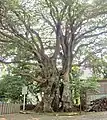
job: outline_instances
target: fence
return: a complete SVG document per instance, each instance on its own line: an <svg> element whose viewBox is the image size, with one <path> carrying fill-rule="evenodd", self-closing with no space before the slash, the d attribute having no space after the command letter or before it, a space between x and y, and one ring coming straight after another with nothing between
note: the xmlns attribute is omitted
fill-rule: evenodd
<svg viewBox="0 0 107 120"><path fill-rule="evenodd" d="M5 114L17 113L20 112L20 104L16 104L8 103L0 103L0 115Z"/></svg>

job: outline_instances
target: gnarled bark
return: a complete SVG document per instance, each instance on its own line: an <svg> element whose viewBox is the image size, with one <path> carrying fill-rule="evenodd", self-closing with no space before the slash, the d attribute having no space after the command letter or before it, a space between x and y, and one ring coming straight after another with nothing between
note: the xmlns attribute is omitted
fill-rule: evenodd
<svg viewBox="0 0 107 120"><path fill-rule="evenodd" d="M64 75L63 80L64 88L62 97L63 105L63 110L64 112L68 112L72 110L71 94L70 85L69 78L69 74L67 73L65 74Z"/></svg>
<svg viewBox="0 0 107 120"><path fill-rule="evenodd" d="M49 112L58 111L59 107L59 78L56 68L55 70L55 66L54 68L52 65L51 70L47 69L50 71L48 71L48 75L51 77L47 79L47 83L45 87L44 85L43 91L44 93L43 102L44 103L43 110L45 112ZM53 67L53 70L52 68Z"/></svg>

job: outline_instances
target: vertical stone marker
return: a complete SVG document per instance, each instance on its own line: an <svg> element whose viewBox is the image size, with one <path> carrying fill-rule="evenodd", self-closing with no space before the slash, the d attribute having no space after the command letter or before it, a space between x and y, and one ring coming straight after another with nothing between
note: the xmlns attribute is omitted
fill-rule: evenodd
<svg viewBox="0 0 107 120"><path fill-rule="evenodd" d="M23 106L23 112L25 109L25 97L27 93L27 86L24 86L22 89L22 95L24 95Z"/></svg>

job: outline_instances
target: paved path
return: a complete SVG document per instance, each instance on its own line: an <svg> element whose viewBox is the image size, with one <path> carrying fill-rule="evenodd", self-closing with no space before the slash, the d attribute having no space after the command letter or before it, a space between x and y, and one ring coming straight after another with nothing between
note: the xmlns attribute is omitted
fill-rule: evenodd
<svg viewBox="0 0 107 120"><path fill-rule="evenodd" d="M107 120L107 112L94 113L93 111L93 113L89 113L85 115L73 116L51 116L43 115L29 114L12 114L0 116L0 120Z"/></svg>

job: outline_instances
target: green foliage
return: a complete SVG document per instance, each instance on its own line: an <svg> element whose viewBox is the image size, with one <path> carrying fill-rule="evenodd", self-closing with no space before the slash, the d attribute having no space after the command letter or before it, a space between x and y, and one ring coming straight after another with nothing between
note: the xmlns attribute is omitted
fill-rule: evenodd
<svg viewBox="0 0 107 120"><path fill-rule="evenodd" d="M38 82L34 82L29 76L21 75L20 76L20 71L23 71L27 73L28 71L28 73L33 71L35 69L30 66L25 64L26 63L21 64L23 63L16 65L17 66L9 65L8 66L6 72L8 73L4 73L4 74L1 79L0 82L0 97L4 96L4 98L0 99L0 100L4 101L8 101L8 100L12 102L22 102L23 98L22 93L22 89L23 85L26 85L28 88L28 93L29 93L36 97L38 101L38 94L36 94L41 92L41 90L39 84L36 83ZM32 102L30 98L29 97L29 101ZM37 72L34 74L38 74L38 70Z"/></svg>
<svg viewBox="0 0 107 120"><path fill-rule="evenodd" d="M99 57L96 55L92 55L92 53L89 57L88 61L91 68L92 68L93 74L97 76L98 77L104 79L102 78L106 79L107 77L107 60L106 62L107 59L105 54L101 53L101 56Z"/></svg>
<svg viewBox="0 0 107 120"><path fill-rule="evenodd" d="M20 102L22 99L22 95L21 97L22 91L22 87L25 83L25 80L20 77L16 76L5 75L1 77L3 78L0 80L0 96L4 96L5 98L5 100L10 100L12 102Z"/></svg>
<svg viewBox="0 0 107 120"><path fill-rule="evenodd" d="M98 85L98 81L97 83L98 78L94 76L90 77L86 79L81 79L80 76L81 78L81 73L79 67L77 66L73 66L72 69L72 74L70 74L71 87L73 99L74 102L77 98L79 100L80 99L80 95L85 93L90 90L93 91L97 91Z"/></svg>
<svg viewBox="0 0 107 120"><path fill-rule="evenodd" d="M81 91L88 91L89 90L96 91L99 84L98 84L97 80L99 79L97 78L93 76L94 77L90 77L87 79L82 81L81 84Z"/></svg>

